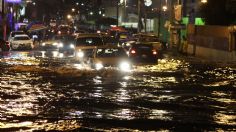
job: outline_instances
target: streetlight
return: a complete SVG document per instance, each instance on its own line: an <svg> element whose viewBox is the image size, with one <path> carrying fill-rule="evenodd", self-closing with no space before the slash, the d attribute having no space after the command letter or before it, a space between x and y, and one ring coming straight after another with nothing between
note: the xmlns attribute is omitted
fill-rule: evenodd
<svg viewBox="0 0 236 132"><path fill-rule="evenodd" d="M163 11L167 11L167 9L168 9L166 5L165 5L162 7Z"/></svg>
<svg viewBox="0 0 236 132"><path fill-rule="evenodd" d="M207 0L201 0L201 3L207 3Z"/></svg>
<svg viewBox="0 0 236 132"><path fill-rule="evenodd" d="M72 17L69 13L67 16L67 19L71 20Z"/></svg>

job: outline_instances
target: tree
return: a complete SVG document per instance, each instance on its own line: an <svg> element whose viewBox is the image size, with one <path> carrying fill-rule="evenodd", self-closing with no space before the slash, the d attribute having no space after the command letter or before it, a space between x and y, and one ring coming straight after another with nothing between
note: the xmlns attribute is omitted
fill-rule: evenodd
<svg viewBox="0 0 236 132"><path fill-rule="evenodd" d="M211 25L228 25L232 24L235 18L235 12L233 12L227 9L227 0L207 0L209 1L205 4L202 4L201 8L200 9L201 16L205 19L206 24Z"/></svg>

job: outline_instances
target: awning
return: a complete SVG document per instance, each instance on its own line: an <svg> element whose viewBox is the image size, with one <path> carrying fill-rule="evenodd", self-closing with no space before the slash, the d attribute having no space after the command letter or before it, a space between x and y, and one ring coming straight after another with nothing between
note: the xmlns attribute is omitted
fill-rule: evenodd
<svg viewBox="0 0 236 132"><path fill-rule="evenodd" d="M120 27L114 26L109 29L112 31L127 31L122 27Z"/></svg>
<svg viewBox="0 0 236 132"><path fill-rule="evenodd" d="M40 23L36 22L31 22L33 23L29 24L27 28L28 32L33 32L47 29L47 27Z"/></svg>

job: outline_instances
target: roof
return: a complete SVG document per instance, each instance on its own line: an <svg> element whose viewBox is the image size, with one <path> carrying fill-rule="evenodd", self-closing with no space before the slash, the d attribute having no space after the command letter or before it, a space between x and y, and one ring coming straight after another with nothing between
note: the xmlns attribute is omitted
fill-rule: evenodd
<svg viewBox="0 0 236 132"><path fill-rule="evenodd" d="M81 33L75 38L86 37L101 37L101 35L96 33Z"/></svg>
<svg viewBox="0 0 236 132"><path fill-rule="evenodd" d="M16 35L13 37L30 37L26 34L18 34L20 35Z"/></svg>

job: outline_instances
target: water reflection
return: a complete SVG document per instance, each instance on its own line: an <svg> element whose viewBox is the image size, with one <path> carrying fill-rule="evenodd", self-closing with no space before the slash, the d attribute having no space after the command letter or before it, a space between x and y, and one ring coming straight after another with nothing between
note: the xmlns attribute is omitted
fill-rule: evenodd
<svg viewBox="0 0 236 132"><path fill-rule="evenodd" d="M152 119L168 120L172 120L173 119L170 114L170 112L164 110L160 110L154 109L152 110L150 110L150 116L147 118Z"/></svg>
<svg viewBox="0 0 236 132"><path fill-rule="evenodd" d="M103 120L109 120L117 126L114 130L124 130L127 126L127 130L134 131L137 129L144 130L165 130L170 131L180 126L184 128L187 123L191 124L187 127L193 130L220 130L220 127L224 130L230 129L232 125L236 125L235 106L236 101L235 96L235 81L236 69L230 68L218 68L206 66L196 67L192 64L180 60L166 59L160 60L159 65L154 65L136 66L133 74L124 75L118 74L118 71L112 69L101 71L86 70L65 65L56 67L40 67L37 63L37 58L31 66L27 66L27 62L20 66L17 63L0 74L1 83L0 94L1 103L0 108L0 128L15 128L26 127L33 130L56 130L67 131L82 127L98 127L110 122ZM130 124L135 120L142 120L142 126ZM211 128L211 124L223 125L217 128ZM197 129L201 124L208 127ZM153 126L150 122L161 125ZM90 125L89 121L94 122L93 126ZM25 58L27 60L35 58ZM12 60L12 62L17 62L17 60Z"/></svg>

